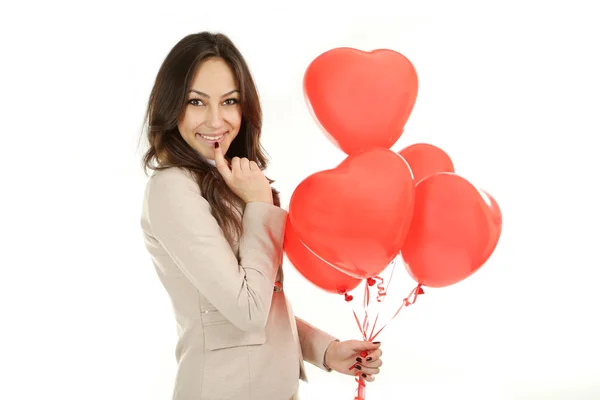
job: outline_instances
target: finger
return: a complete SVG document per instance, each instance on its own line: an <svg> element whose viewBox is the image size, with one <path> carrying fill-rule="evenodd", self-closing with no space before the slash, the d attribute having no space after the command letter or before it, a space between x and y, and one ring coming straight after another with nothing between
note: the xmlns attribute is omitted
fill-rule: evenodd
<svg viewBox="0 0 600 400"><path fill-rule="evenodd" d="M363 367L372 368L380 368L383 364L382 360L380 359L375 360L370 362L365 362L361 364Z"/></svg>
<svg viewBox="0 0 600 400"><path fill-rule="evenodd" d="M215 147L214 151L214 155L216 167L218 171L223 177L225 180L229 180L231 178L232 174L227 162L224 157L221 147Z"/></svg>
<svg viewBox="0 0 600 400"><path fill-rule="evenodd" d="M241 169L240 161L241 163L241 161L239 157L234 157L231 161L231 167L233 172L239 172Z"/></svg>
<svg viewBox="0 0 600 400"><path fill-rule="evenodd" d="M357 365L355 368L362 373L364 373L368 375L372 375L379 374L380 370L379 368L373 368L360 365Z"/></svg>
<svg viewBox="0 0 600 400"><path fill-rule="evenodd" d="M376 350L368 354L368 356L364 360L368 362L373 361L380 359L382 356L382 351L380 348Z"/></svg>
<svg viewBox="0 0 600 400"><path fill-rule="evenodd" d="M365 380L365 381L369 382L373 382L375 379L376 378L372 375L364 374L363 372L362 376Z"/></svg>
<svg viewBox="0 0 600 400"><path fill-rule="evenodd" d="M250 164L248 159L246 158L242 158L240 161L240 165L242 170L250 170Z"/></svg>
<svg viewBox="0 0 600 400"><path fill-rule="evenodd" d="M353 350L357 352L365 351L370 352L377 350L381 345L381 343L380 342L376 342L372 343L367 341L360 341L354 340L349 342Z"/></svg>
<svg viewBox="0 0 600 400"><path fill-rule="evenodd" d="M254 171L255 170L259 170L259 168L256 162L254 161L250 161L249 166L250 164L250 169Z"/></svg>

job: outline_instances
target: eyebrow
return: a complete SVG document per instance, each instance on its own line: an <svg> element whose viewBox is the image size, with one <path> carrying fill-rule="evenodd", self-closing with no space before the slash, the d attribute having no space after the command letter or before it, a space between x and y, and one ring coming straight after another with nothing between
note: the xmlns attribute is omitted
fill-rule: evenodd
<svg viewBox="0 0 600 400"><path fill-rule="evenodd" d="M206 98L210 98L211 97L207 94L203 92L193 89L192 89L188 92L192 93L192 92L197 94ZM222 95L221 97L225 97L237 92L237 93L241 93L238 91L240 90L234 89Z"/></svg>

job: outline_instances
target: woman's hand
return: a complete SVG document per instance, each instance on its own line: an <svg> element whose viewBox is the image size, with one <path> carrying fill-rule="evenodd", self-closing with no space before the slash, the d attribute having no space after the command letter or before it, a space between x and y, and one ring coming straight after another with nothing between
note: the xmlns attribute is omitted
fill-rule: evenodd
<svg viewBox="0 0 600 400"><path fill-rule="evenodd" d="M221 148L215 147L214 153L215 157L216 167L226 183L232 191L246 203L253 202L263 202L273 204L272 190L269 182L256 163L245 158L234 157L231 162L231 168L225 159Z"/></svg>
<svg viewBox="0 0 600 400"><path fill-rule="evenodd" d="M380 342L372 342L362 341L350 340L341 342L332 342L325 353L325 364L331 369L343 374L355 376L359 371L367 382L372 382L374 379L374 375L378 374L382 365L381 357L382 353Z"/></svg>

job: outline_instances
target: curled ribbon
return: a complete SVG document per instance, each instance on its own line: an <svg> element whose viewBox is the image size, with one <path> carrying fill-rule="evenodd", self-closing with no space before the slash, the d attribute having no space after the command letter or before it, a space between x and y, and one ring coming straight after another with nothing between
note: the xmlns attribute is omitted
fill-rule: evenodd
<svg viewBox="0 0 600 400"><path fill-rule="evenodd" d="M364 395L366 384L360 372L358 372L355 379L358 385L358 387L356 391L356 396L355 394L354 400L365 400L365 393Z"/></svg>
<svg viewBox="0 0 600 400"><path fill-rule="evenodd" d="M384 285L384 279L379 276L375 276L372 278L375 283L378 282L376 288L377 286L377 302L382 302L386 295L387 294L386 289Z"/></svg>

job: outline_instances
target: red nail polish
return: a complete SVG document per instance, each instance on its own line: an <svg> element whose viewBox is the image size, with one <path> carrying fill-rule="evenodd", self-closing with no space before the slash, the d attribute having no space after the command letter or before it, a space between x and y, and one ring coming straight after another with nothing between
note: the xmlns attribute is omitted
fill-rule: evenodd
<svg viewBox="0 0 600 400"><path fill-rule="evenodd" d="M218 148L219 147L219 143L217 142L215 142L214 145L215 148Z"/></svg>
<svg viewBox="0 0 600 400"><path fill-rule="evenodd" d="M361 363L362 362L362 358L358 357L356 359L357 362Z"/></svg>
<svg viewBox="0 0 600 400"><path fill-rule="evenodd" d="M366 360L368 362L372 360L372 357L367 357Z"/></svg>
<svg viewBox="0 0 600 400"><path fill-rule="evenodd" d="M364 373L362 373L362 377L365 378L368 376Z"/></svg>

